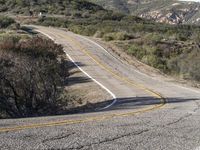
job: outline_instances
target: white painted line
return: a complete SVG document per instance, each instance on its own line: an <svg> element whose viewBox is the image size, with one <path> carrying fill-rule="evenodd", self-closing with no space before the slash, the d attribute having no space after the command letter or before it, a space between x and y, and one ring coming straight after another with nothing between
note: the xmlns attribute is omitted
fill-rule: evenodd
<svg viewBox="0 0 200 150"><path fill-rule="evenodd" d="M117 99L114 93L113 93L107 88L102 84L91 76L80 67L72 58L66 51L64 51L66 55L75 66L87 76L97 84L103 89L107 91L112 97L113 98L113 102L112 103L108 105L103 108L97 109L100 110L104 110L109 108L114 105L117 101ZM39 30L36 30L46 36L52 40L56 43L54 39L49 35Z"/></svg>
<svg viewBox="0 0 200 150"><path fill-rule="evenodd" d="M73 34L76 36L86 40L94 44L104 51L108 54L113 58L119 61L123 64L125 64L125 62L124 62L119 58L116 57L106 50L106 49L96 42L88 38L81 35ZM137 70L133 70L136 72L145 76L150 77L148 75ZM127 63L126 63L126 65L131 65ZM142 62L137 61L140 63Z"/></svg>
<svg viewBox="0 0 200 150"><path fill-rule="evenodd" d="M70 60L72 62L73 62L76 67L80 70L87 76L92 80L97 83L100 87L107 91L112 97L114 99L112 103L105 107L98 110L103 110L108 108L115 104L117 100L116 95L115 97L115 93L114 95L111 91L98 81L92 77L79 66L69 55L69 54L66 53L66 50L65 52L67 56Z"/></svg>
<svg viewBox="0 0 200 150"><path fill-rule="evenodd" d="M39 30L35 30L37 31L48 37L48 38L52 40L56 43L55 39L53 38L49 35Z"/></svg>
<svg viewBox="0 0 200 150"><path fill-rule="evenodd" d="M165 83L172 84L174 86L187 90L197 93L200 93L200 90L195 89L191 87L192 88L190 88L173 83L175 84L172 83L164 82L161 80L156 79L158 78L151 77L148 75L139 71L140 70L135 70L134 68L134 71L149 78L153 80L159 80L157 81L167 84ZM94 41L90 39L80 35L74 34L75 35L78 37L79 37L88 41L94 44L100 48L108 54L114 58L118 60L120 60L114 56L103 47ZM129 65L128 63L127 65Z"/></svg>
<svg viewBox="0 0 200 150"><path fill-rule="evenodd" d="M111 54L103 47L97 43L92 40L90 40L90 39L80 35L77 35L80 37L94 44L103 50L108 54L114 58L116 58Z"/></svg>

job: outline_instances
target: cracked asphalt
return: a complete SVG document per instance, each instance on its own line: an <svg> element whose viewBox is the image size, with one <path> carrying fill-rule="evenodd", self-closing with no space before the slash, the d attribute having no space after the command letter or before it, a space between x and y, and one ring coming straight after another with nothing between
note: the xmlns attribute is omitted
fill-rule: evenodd
<svg viewBox="0 0 200 150"><path fill-rule="evenodd" d="M116 103L108 109L102 111L80 114L32 118L20 119L6 119L0 121L0 149L22 150L37 149L58 149L105 150L103 149L112 150L150 150L198 150L200 146L200 90L173 82L167 78L152 74L152 76L146 75L137 70L136 67L124 63L114 56L109 54L100 47L88 40L72 33L63 31L59 29L44 27L35 27L40 31L44 32L53 38L58 43L63 45L66 51L76 62L80 62L82 65L81 67L89 74L104 85L114 93L118 99ZM127 78L131 81L154 91L160 94L165 98L167 103L161 107L155 107L163 102L160 98L156 97L143 89L139 86L133 86L113 77L114 76L104 69L103 69L81 50L82 49L87 51L105 66L109 67L115 73ZM17 130L2 130L6 128L15 129ZM81 121L72 123L75 120L81 120ZM146 111L150 107L154 108ZM37 127L38 124L44 125ZM15 127L23 127L18 129ZM24 128L29 125L29 128Z"/></svg>

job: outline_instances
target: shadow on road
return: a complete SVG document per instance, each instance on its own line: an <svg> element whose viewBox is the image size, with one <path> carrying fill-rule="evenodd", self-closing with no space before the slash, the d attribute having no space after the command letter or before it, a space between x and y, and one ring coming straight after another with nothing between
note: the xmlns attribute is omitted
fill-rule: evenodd
<svg viewBox="0 0 200 150"><path fill-rule="evenodd" d="M135 110L142 107L151 106L162 103L161 102L161 99L156 98L152 97L121 97L123 98L118 98L116 103L111 107L107 109L101 110L101 112L104 111L123 110ZM94 103L87 103L87 104L83 106L70 109L64 111L60 111L57 115L63 115L80 113L89 113L98 112L98 110L107 106L113 102L113 99L102 102ZM70 61L66 61L69 71L69 75L66 79L65 84L65 86L71 86L71 85L84 83L91 82L91 79L81 74L79 76L78 72L80 72L74 64ZM178 97L169 97L165 99L167 99L167 103L172 103L170 104L177 103L184 103L189 101L200 100L197 98L187 98L189 99ZM80 62L75 62L78 66L82 67L85 65ZM34 27L32 28L27 28L27 32L31 32ZM37 34L37 33L38 32L34 33Z"/></svg>
<svg viewBox="0 0 200 150"><path fill-rule="evenodd" d="M92 80L86 76L83 76L82 72L79 76L75 75L77 76L72 76L81 72L79 69L78 71L77 68L71 61L66 61L69 71L69 76L65 81L65 86L71 86L71 85L84 83L91 82ZM74 62L81 67L86 66L80 62ZM73 70L75 67L76 69L76 70Z"/></svg>
<svg viewBox="0 0 200 150"><path fill-rule="evenodd" d="M118 98L116 103L111 107L107 109L101 110L100 109L105 107L113 102L113 100L109 100L104 102L95 103L91 104L88 104L84 106L75 108L70 110L67 114L84 113L100 112L105 111L122 110L133 110L144 107L153 105L160 104L162 100L157 98L151 97L127 97L123 98ZM191 98L187 99L179 97L172 97L170 98L166 98L167 102L165 102L169 104L178 103L186 103L184 102L199 100L198 98Z"/></svg>

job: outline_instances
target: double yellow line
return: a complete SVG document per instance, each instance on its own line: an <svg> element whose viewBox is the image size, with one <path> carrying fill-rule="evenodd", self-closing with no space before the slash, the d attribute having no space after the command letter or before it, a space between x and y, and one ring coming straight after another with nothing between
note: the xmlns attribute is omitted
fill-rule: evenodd
<svg viewBox="0 0 200 150"><path fill-rule="evenodd" d="M103 64L94 56L88 51L83 47L82 47L80 43L73 39L73 38L59 34L59 36L63 37L63 38L68 40L75 44L83 53L89 57L97 64L103 69L110 73L111 74L117 79L122 81L129 85L136 87L145 91L150 94L154 97L159 99L160 100L160 104L154 105L147 108L140 109L136 111L124 113L111 114L105 115L101 115L93 117L87 117L82 119L72 120L67 120L57 121L45 123L32 124L28 125L24 125L12 127L4 128L0 128L0 133L5 132L16 131L20 130L36 128L49 127L57 126L74 124L91 122L94 121L100 121L113 118L116 117L123 117L132 116L146 112L155 110L164 106L166 102L165 98L163 97L158 93L154 92L154 91L147 88L141 84L136 83L132 81L127 78L120 75L116 73L109 68Z"/></svg>
<svg viewBox="0 0 200 150"><path fill-rule="evenodd" d="M159 93L155 92L152 90L145 87L144 85L134 82L131 80L127 78L122 76L106 66L97 59L99 58L97 58L91 53L87 50L78 42L67 36L64 36L58 33L56 34L58 34L62 37L66 39L72 43L74 43L74 46L78 46L78 47L83 53L89 57L99 66L104 70L105 70L111 74L117 79L122 81L129 85L130 85L143 90L145 91L154 97L158 98L160 99L162 104L165 104L166 101L164 97L162 97Z"/></svg>

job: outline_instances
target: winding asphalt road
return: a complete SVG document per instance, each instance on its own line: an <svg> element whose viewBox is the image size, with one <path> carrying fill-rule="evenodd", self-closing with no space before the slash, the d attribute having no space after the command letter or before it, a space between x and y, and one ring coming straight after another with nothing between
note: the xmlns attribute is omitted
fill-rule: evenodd
<svg viewBox="0 0 200 150"><path fill-rule="evenodd" d="M110 94L110 98L105 106L101 108L97 112L72 115L22 119L14 119L0 120L0 149L91 149L106 149L110 150L121 149L136 149L140 150L145 149L150 149L154 150L158 149L181 150L200 150L200 90L194 88L182 86L172 82L166 78L153 75L150 76L140 72L133 66L128 65L96 43L85 37L58 29L45 27L34 26L35 29L53 40L57 43L62 44L65 49L66 54L83 73L85 77L90 78L101 88Z"/></svg>

